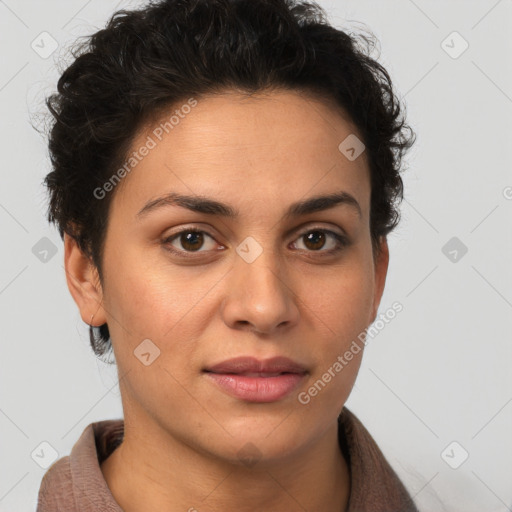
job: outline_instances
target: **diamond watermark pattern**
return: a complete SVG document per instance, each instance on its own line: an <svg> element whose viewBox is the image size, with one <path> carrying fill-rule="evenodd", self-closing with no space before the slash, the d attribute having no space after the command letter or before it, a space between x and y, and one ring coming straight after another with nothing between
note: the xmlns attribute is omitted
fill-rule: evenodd
<svg viewBox="0 0 512 512"><path fill-rule="evenodd" d="M454 263L458 263L464 256L468 252L468 248L460 239L456 237L452 237L442 248L442 252L448 259Z"/></svg>
<svg viewBox="0 0 512 512"><path fill-rule="evenodd" d="M441 48L453 59L457 59L469 48L469 44L465 38L457 31L453 31L443 40L441 44Z"/></svg>
<svg viewBox="0 0 512 512"><path fill-rule="evenodd" d="M149 339L145 339L140 343L134 351L134 355L146 366L150 365L159 357L161 352L159 348Z"/></svg>
<svg viewBox="0 0 512 512"><path fill-rule="evenodd" d="M237 452L239 460L241 460L246 466L251 467L253 466L261 459L262 455L261 451L252 443L248 442Z"/></svg>
<svg viewBox="0 0 512 512"><path fill-rule="evenodd" d="M41 468L46 469L50 467L54 461L56 461L59 455L52 445L46 441L42 441L32 452L31 457Z"/></svg>
<svg viewBox="0 0 512 512"><path fill-rule="evenodd" d="M52 55L58 46L58 42L47 32L43 31L31 42L31 47L41 58L46 59Z"/></svg>
<svg viewBox="0 0 512 512"><path fill-rule="evenodd" d="M57 248L49 238L43 236L32 248L32 252L41 262L46 263L51 260L57 252Z"/></svg>
<svg viewBox="0 0 512 512"><path fill-rule="evenodd" d="M263 251L263 249L259 243L252 237L249 236L242 241L236 249L236 251L247 263L251 263L255 261L259 257Z"/></svg>
<svg viewBox="0 0 512 512"><path fill-rule="evenodd" d="M364 143L354 134L351 134L343 140L338 147L339 150L348 160L353 161L357 159L364 151L365 147Z"/></svg>
<svg viewBox="0 0 512 512"><path fill-rule="evenodd" d="M449 466L453 469L457 469L469 458L469 454L459 442L453 440L441 453L441 457L446 463Z"/></svg>

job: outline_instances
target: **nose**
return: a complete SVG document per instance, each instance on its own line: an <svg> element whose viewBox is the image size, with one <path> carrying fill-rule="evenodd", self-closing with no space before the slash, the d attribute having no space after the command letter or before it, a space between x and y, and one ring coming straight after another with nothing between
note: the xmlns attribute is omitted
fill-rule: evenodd
<svg viewBox="0 0 512 512"><path fill-rule="evenodd" d="M225 322L230 328L239 329L244 329L263 334L274 334L292 326L296 324L299 318L298 299L293 289L294 285L271 250L266 250L254 261L250 263L237 256L232 269L226 276L226 295L223 301L222 314Z"/></svg>

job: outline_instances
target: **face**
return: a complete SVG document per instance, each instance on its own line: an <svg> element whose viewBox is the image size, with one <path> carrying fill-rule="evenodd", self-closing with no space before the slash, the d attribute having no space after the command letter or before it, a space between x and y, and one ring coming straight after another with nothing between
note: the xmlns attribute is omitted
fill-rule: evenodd
<svg viewBox="0 0 512 512"><path fill-rule="evenodd" d="M297 92L284 91L248 98L232 93L198 99L197 105L171 129L158 131L158 122L139 131L130 152L155 144L117 186L110 210L103 264L104 286L89 278L87 295L70 286L86 323L94 312L94 326L107 321L118 367L126 425L161 432L171 439L218 458L236 460L241 447L252 441L264 459L275 460L290 456L319 439L333 425L351 391L360 366L363 349L354 354L340 372L335 365L375 317L384 286L388 260L385 239L380 257L373 259L370 232L370 176L365 152L351 161L337 147L357 129L329 104ZM225 209L194 206L192 202L154 201L172 193L223 203ZM335 193L345 199L334 203L320 202L290 213L291 205ZM69 272L79 274L78 252L67 239L66 261ZM251 357L255 366L238 364L222 368L216 365L238 357ZM287 357L296 367L272 365L270 359Z"/></svg>

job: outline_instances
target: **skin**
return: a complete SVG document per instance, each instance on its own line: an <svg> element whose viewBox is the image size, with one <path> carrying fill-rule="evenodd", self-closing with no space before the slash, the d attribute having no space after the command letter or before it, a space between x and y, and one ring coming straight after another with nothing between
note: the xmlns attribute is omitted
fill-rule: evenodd
<svg viewBox="0 0 512 512"><path fill-rule="evenodd" d="M295 91L275 91L249 98L228 90L224 94L200 98L197 105L117 186L110 211L103 262L104 280L101 284L96 269L68 235L65 239L65 263L68 286L84 321L98 326L108 322L119 374L125 425L125 440L100 467L115 499L126 512L146 510L188 511L338 511L347 509L350 487L349 469L338 445L338 416L351 391L361 364L363 349L305 406L296 397L320 378L374 320L384 288L389 257L386 239L382 238L380 255L373 256L370 235L370 174L365 153L351 162L337 148L357 128L327 101ZM300 388L275 403L251 403L226 395L201 372L205 367L242 354L264 359L282 355L301 363L309 371ZM136 213L149 201L170 192L208 196L237 208L241 217L234 219L199 213L171 204L137 220ZM296 218L283 217L289 204L315 195L344 190L356 197L362 214L345 204ZM345 233L350 243L336 254L321 257L337 243L331 235L316 244L305 237L313 228ZM133 353L143 339L150 339L160 349L160 356L146 367ZM264 252L249 264L235 250L248 235L256 239ZM164 239L190 226L206 231L202 244L189 246L183 236L166 243ZM237 454L249 442L257 448L259 460L249 468ZM155 125L139 130L131 150L140 148ZM170 245L185 256L172 255L165 247Z"/></svg>

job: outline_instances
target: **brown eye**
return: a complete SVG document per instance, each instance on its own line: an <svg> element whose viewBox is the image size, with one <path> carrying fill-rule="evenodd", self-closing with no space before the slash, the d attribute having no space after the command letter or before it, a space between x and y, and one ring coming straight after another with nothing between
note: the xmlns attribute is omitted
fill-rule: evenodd
<svg viewBox="0 0 512 512"><path fill-rule="evenodd" d="M310 229L299 236L298 240L302 242L306 250L311 252L330 253L334 253L339 251L343 248L348 245L348 241L345 236L329 230L321 229ZM326 244L328 247L324 250L320 250L325 248ZM332 241L329 243L329 238ZM302 249L302 246L297 248Z"/></svg>
<svg viewBox="0 0 512 512"><path fill-rule="evenodd" d="M189 228L174 234L163 241L163 242L172 253L183 253L206 252L216 246L214 239L207 232ZM214 242L209 245L212 245L204 251L201 251L208 239Z"/></svg>
<svg viewBox="0 0 512 512"><path fill-rule="evenodd" d="M324 232L318 231L313 231L304 236L306 242L305 244L309 249L314 250L321 249L325 243L326 236Z"/></svg>
<svg viewBox="0 0 512 512"><path fill-rule="evenodd" d="M192 228L186 228L174 234L161 241L166 249L177 256L188 257L192 258L195 254L210 253L218 247L224 249L222 245L219 246L213 237L204 231ZM345 236L330 230L317 228L319 229L310 229L302 233L296 240L293 245L298 249L312 253L318 253L318 256L327 256L335 254L342 251L345 247L349 245L349 241ZM210 244L208 247L208 240Z"/></svg>
<svg viewBox="0 0 512 512"><path fill-rule="evenodd" d="M204 241L203 233L198 232L186 232L180 234L179 239L181 243L183 248L186 250L194 251L201 247Z"/></svg>

